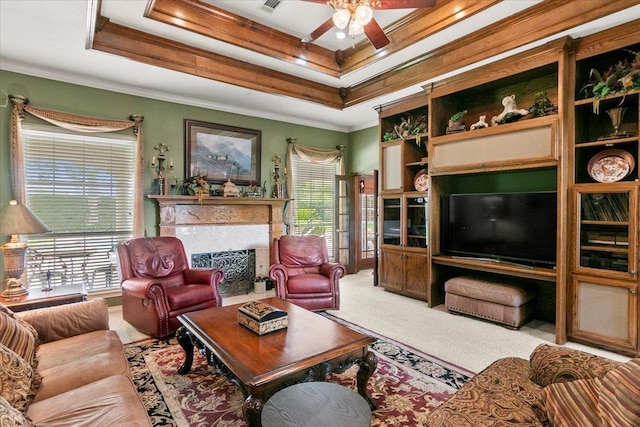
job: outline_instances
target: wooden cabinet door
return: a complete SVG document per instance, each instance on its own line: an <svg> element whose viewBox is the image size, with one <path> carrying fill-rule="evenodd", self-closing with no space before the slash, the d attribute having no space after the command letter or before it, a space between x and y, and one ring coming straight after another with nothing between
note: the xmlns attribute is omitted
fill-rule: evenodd
<svg viewBox="0 0 640 427"><path fill-rule="evenodd" d="M428 296L428 279L427 275L428 269L428 258L426 254L416 254L408 252L404 252L404 265L405 273L404 290L406 294L417 298L426 300Z"/></svg>
<svg viewBox="0 0 640 427"><path fill-rule="evenodd" d="M403 253L400 251L380 250L380 285L387 289L393 290L401 292L403 288L404 276L404 266Z"/></svg>
<svg viewBox="0 0 640 427"><path fill-rule="evenodd" d="M614 349L637 351L638 339L637 340L638 329L637 282L600 278L589 276L574 275L572 282L572 304L571 311L572 317L569 327L569 336L579 341L599 344Z"/></svg>

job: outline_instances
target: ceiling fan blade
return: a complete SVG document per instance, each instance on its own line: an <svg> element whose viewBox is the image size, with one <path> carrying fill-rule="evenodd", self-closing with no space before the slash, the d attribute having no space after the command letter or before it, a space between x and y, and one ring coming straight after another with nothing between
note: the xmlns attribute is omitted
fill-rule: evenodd
<svg viewBox="0 0 640 427"><path fill-rule="evenodd" d="M382 0L382 3L379 7L375 7L375 9L390 9L421 8L425 8L432 7L436 4L436 0Z"/></svg>
<svg viewBox="0 0 640 427"><path fill-rule="evenodd" d="M312 32L301 40L304 42L311 42L315 40L324 34L334 26L332 18L330 18L322 24Z"/></svg>
<svg viewBox="0 0 640 427"><path fill-rule="evenodd" d="M367 37L375 48L375 49L379 49L385 46L390 43L390 41L380 26L374 18L364 27L364 31Z"/></svg>

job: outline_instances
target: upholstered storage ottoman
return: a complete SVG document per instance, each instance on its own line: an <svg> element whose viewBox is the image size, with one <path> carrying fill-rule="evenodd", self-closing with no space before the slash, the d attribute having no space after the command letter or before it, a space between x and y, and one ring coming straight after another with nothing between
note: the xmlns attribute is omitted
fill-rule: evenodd
<svg viewBox="0 0 640 427"><path fill-rule="evenodd" d="M451 312L465 314L489 320L517 329L532 316L534 310L533 301L536 293L533 289L505 278L496 280L470 276L462 276L450 279L445 282L445 307Z"/></svg>

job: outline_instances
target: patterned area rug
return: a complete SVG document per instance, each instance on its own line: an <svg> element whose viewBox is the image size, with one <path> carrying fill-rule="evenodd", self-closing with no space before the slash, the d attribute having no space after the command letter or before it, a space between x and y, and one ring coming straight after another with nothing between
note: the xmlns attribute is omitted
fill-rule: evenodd
<svg viewBox="0 0 640 427"><path fill-rule="evenodd" d="M205 358L196 352L191 373L181 376L176 372L183 360L183 352L176 340L160 341L152 339L127 345L126 350L134 382L152 420L154 426L190 426L246 427L241 408L243 397L237 386L206 364ZM468 380L471 373L433 357L409 348L356 326L348 325L379 339L370 346L379 358L378 366L368 383L368 391L377 408L373 413L371 426L404 427L426 426L425 419L429 412L452 394ZM356 374L358 367L354 366L342 374L332 374L328 379L356 390ZM339 321L336 317L326 316Z"/></svg>

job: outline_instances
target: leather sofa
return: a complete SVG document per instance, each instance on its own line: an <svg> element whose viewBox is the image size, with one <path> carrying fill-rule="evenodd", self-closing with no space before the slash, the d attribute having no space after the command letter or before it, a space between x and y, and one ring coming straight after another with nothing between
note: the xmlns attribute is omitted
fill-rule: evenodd
<svg viewBox="0 0 640 427"><path fill-rule="evenodd" d="M2 381L0 405L0 425L4 426L63 426L86 427L109 426L152 426L149 418L132 381L123 345L115 331L109 330L108 309L104 298L90 301L14 313L0 303L2 367Z"/></svg>
<svg viewBox="0 0 640 427"><path fill-rule="evenodd" d="M430 427L525 426L550 426L613 427L640 426L640 359L632 359L625 364L570 348L547 345L540 345L532 353L529 360L514 357L499 359L469 381L446 401L429 414L426 425Z"/></svg>
<svg viewBox="0 0 640 427"><path fill-rule="evenodd" d="M269 278L276 280L276 293L278 297L292 303L312 311L320 311L330 309L338 310L340 306L339 279L345 276L346 270L343 264L329 262L328 251L325 238L317 235L286 235L273 240L272 257L273 262L269 270Z"/></svg>

